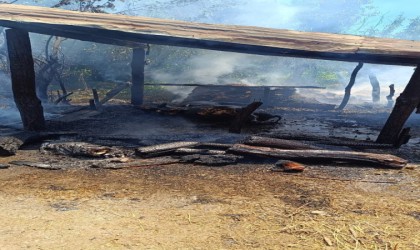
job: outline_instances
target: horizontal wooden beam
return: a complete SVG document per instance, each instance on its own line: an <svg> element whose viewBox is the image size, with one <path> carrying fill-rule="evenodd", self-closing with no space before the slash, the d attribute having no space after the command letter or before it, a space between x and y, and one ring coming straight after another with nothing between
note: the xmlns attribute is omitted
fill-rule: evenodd
<svg viewBox="0 0 420 250"><path fill-rule="evenodd" d="M150 18L98 13L86 13L40 7L6 4L0 4L0 26L23 29L40 34L54 35L87 41L135 47L140 43L146 43L187 47L264 55L299 57L307 58L370 63L398 65L420 65L420 41L414 41L356 36L324 33L304 32L247 26L221 25L208 24Z"/></svg>
<svg viewBox="0 0 420 250"><path fill-rule="evenodd" d="M143 85L150 86L155 86L182 87L194 87L223 88L227 88L231 87L238 88L264 88L285 89L293 89L297 88L310 89L326 89L325 87L313 86L298 86L300 85L292 86L290 85L286 86L262 85L261 86L255 85L224 85L208 84L190 83L192 84L172 83L146 83Z"/></svg>

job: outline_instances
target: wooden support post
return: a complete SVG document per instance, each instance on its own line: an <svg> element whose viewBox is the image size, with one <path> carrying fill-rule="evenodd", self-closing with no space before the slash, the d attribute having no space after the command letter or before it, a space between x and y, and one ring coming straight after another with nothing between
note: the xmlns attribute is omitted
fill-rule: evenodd
<svg viewBox="0 0 420 250"><path fill-rule="evenodd" d="M99 100L99 96L96 89L92 89L93 96L94 100L95 107L97 111L102 112L103 110L101 102Z"/></svg>
<svg viewBox="0 0 420 250"><path fill-rule="evenodd" d="M417 107L419 106L420 102L420 66L418 65L414 73L405 89L397 99L394 108L387 121L380 133L377 139L377 143L384 143L393 144L397 143L401 132L406 121Z"/></svg>
<svg viewBox="0 0 420 250"><path fill-rule="evenodd" d="M131 103L134 105L142 105L143 103L144 87L144 74L145 60L146 52L145 48L133 48L132 63L131 62L132 71L132 75L131 98Z"/></svg>
<svg viewBox="0 0 420 250"><path fill-rule="evenodd" d="M35 79L34 64L29 35L26 31L15 29L8 29L6 32L6 36L9 58L12 83L12 89L16 105L20 113L23 124L25 130L35 131L45 129L45 122L42 105L36 94Z"/></svg>
<svg viewBox="0 0 420 250"><path fill-rule="evenodd" d="M254 102L241 109L234 119L230 126L229 131L231 133L240 133L243 125L247 118L257 109L264 103L261 102Z"/></svg>

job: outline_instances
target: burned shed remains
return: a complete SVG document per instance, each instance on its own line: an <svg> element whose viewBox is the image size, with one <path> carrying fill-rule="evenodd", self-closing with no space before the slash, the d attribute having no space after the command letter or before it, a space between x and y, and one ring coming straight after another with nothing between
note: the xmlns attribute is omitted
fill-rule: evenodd
<svg viewBox="0 0 420 250"><path fill-rule="evenodd" d="M363 63L418 66L404 91L396 101L394 109L378 137L377 143L397 144L406 121L420 103L420 42L413 41L345 35L292 31L256 27L192 23L179 21L96 13L85 13L38 7L7 4L0 4L0 26L11 28L6 33L10 60L14 97L20 112L25 129L30 130L39 130L44 128L44 121L42 107L36 96L34 85L33 62L28 32L58 36L86 41L118 45L133 48L131 104L138 105L143 104L145 44L158 44L263 55L297 57Z"/></svg>

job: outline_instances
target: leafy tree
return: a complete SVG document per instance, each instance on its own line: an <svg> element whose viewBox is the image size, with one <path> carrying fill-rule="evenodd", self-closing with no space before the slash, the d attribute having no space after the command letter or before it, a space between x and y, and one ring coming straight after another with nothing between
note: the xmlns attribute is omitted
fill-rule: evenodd
<svg viewBox="0 0 420 250"><path fill-rule="evenodd" d="M115 8L115 3L114 5L115 0L60 0L58 3L52 6L54 8L70 8L70 9L79 11L84 12L101 13L105 13L108 11L107 10Z"/></svg>

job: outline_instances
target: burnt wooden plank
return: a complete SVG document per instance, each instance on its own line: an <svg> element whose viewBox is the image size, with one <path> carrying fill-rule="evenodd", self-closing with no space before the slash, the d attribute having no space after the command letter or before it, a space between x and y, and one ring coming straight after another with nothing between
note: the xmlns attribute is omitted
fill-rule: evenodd
<svg viewBox="0 0 420 250"><path fill-rule="evenodd" d="M290 85L283 86L267 85L262 86L248 85L239 85L235 84L225 85L210 84L192 83L146 83L143 85L148 86L161 86L166 87L164 86L172 87L176 86L183 87L196 87L217 88L224 88L228 87L241 88L252 88L250 89L259 88L263 88L265 92L267 88L270 92L271 87L273 89L293 89L297 88L308 89L326 89L326 87L315 86L311 86L307 85L308 86Z"/></svg>
<svg viewBox="0 0 420 250"><path fill-rule="evenodd" d="M338 161L343 161L351 163L358 163L370 164L373 166L380 166L382 167L399 169L404 167L407 163L407 161L401 158L387 154L378 154L362 152L343 151L321 150L314 150L310 149L302 150L291 150L252 146L240 144L235 144L228 152L242 155L246 155L277 158L289 160L310 161L327 161L331 162ZM359 166L358 164L354 166Z"/></svg>
<svg viewBox="0 0 420 250"><path fill-rule="evenodd" d="M272 147L270 148L289 149L297 150L312 149L321 149L318 147L314 146L300 142L301 141L292 140L288 140L275 138L256 136L251 136L244 141L244 144L253 146Z"/></svg>
<svg viewBox="0 0 420 250"><path fill-rule="evenodd" d="M18 28L37 33L61 36L81 40L129 46L134 46L141 43L147 43L189 47L254 54L311 58L372 63L404 65L416 65L420 63L420 41L414 41L346 35L285 30L246 26L208 24L140 17L134 17L111 14L95 13L86 13L40 7L6 4L0 4L0 25L5 27Z"/></svg>
<svg viewBox="0 0 420 250"><path fill-rule="evenodd" d="M25 30L9 29L6 32L6 36L8 51L12 84L12 89L14 100L19 111L22 120L23 126L25 130L34 131L43 130L45 127L45 122L42 105L36 94L35 80L34 63L29 35Z"/></svg>

